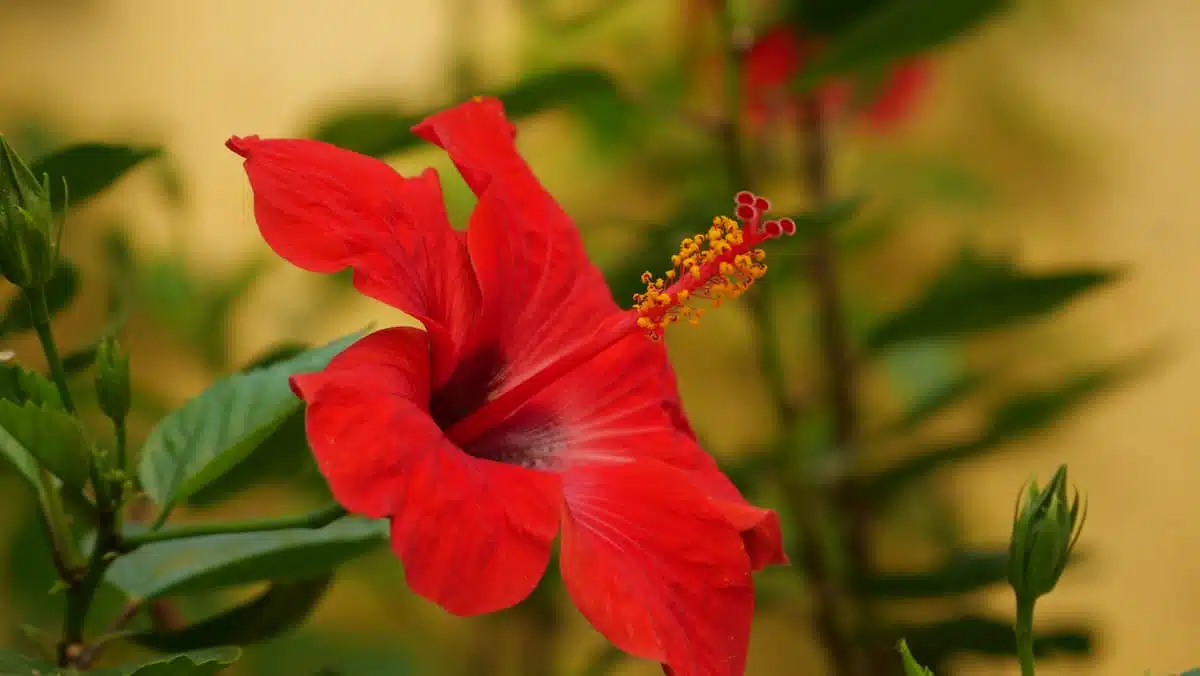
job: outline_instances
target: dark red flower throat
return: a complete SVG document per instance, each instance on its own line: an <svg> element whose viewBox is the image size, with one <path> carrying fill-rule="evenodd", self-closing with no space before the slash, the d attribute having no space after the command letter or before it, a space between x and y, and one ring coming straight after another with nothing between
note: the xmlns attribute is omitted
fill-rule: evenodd
<svg viewBox="0 0 1200 676"><path fill-rule="evenodd" d="M634 296L635 305L631 310L601 319L592 334L500 396L488 401L486 382L502 369L496 362L500 353L488 346L460 366L464 382L484 386L466 389L454 381L448 391L434 392L430 409L449 438L468 452L480 437L524 407L532 396L635 332L644 332L652 341L661 339L666 326L683 318L697 324L703 310L694 306L697 300L706 300L718 307L724 298L736 298L766 273L765 252L757 246L770 239L794 234L797 228L792 218L764 221L763 216L770 208L769 201L744 190L735 197L737 221L723 216L715 217L708 232L682 240L680 253L672 257L673 268L655 280L649 272L642 274L647 290ZM462 405L467 402L477 403L475 408Z"/></svg>

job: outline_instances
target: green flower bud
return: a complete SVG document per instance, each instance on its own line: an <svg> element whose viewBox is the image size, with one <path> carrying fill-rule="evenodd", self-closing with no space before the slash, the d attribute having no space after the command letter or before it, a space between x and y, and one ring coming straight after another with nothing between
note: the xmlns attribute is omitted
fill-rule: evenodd
<svg viewBox="0 0 1200 676"><path fill-rule="evenodd" d="M1061 465L1045 488L1041 490L1033 480L1024 488L1018 500L1010 545L1008 578L1019 599L1035 600L1051 591L1059 580L1081 532L1086 513L1086 505L1082 506L1078 490L1068 495L1066 465Z"/></svg>
<svg viewBox="0 0 1200 676"><path fill-rule="evenodd" d="M122 352L119 344L114 336L106 336L97 348L95 384L99 405L103 413L117 424L121 424L130 410L131 400L131 385L129 357Z"/></svg>
<svg viewBox="0 0 1200 676"><path fill-rule="evenodd" d="M39 181L5 140L0 135L0 273L12 283L22 288L41 288L55 274L62 225L55 218L51 201L48 174Z"/></svg>

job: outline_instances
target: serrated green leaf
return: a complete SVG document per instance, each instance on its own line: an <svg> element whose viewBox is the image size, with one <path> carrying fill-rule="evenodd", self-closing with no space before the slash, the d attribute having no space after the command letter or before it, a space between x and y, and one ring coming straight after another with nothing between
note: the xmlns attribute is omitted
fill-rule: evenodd
<svg viewBox="0 0 1200 676"><path fill-rule="evenodd" d="M306 482L311 479L317 483L324 484L307 440L304 413L302 409L294 412L262 442L255 452L223 475L189 497L187 503L193 506L207 506L219 504L256 486L271 484Z"/></svg>
<svg viewBox="0 0 1200 676"><path fill-rule="evenodd" d="M570 108L588 120L596 130L608 130L612 124L627 124L626 116L614 115L614 110L625 109L624 98L617 89L611 77L604 71L588 68L568 68L554 71L533 74L508 87L491 91L488 95L498 97L504 104L508 117L514 121L539 112L561 107ZM383 103L346 110L327 116L316 124L308 136L370 156L379 157L396 154L425 143L410 132L410 128L436 111L430 111L415 115L404 115Z"/></svg>
<svg viewBox="0 0 1200 676"><path fill-rule="evenodd" d="M234 647L220 647L203 650L199 650L173 655L162 656L136 665L124 666L88 671L88 676L215 676L237 661L241 656L241 649Z"/></svg>
<svg viewBox="0 0 1200 676"><path fill-rule="evenodd" d="M226 645L248 645L265 641L297 627L305 621L324 596L333 579L333 573L311 579L273 583L260 595L229 610L186 627L170 631L148 631L131 635L128 640L157 651L184 651Z"/></svg>
<svg viewBox="0 0 1200 676"><path fill-rule="evenodd" d="M818 85L828 77L846 73L878 70L898 60L926 52L950 42L977 28L981 23L1009 7L1012 0L887 0L853 22L833 37L827 47L811 60L797 77L797 87L803 89Z"/></svg>
<svg viewBox="0 0 1200 676"><path fill-rule="evenodd" d="M241 652L237 647L223 647L159 657L147 662L87 671L88 676L213 676L240 658ZM4 676L68 676L79 672L61 669L54 665L0 649L0 673Z"/></svg>
<svg viewBox="0 0 1200 676"><path fill-rule="evenodd" d="M886 501L908 486L951 464L977 457L1007 443L1030 436L1049 427L1098 394L1109 389L1137 371L1141 361L1131 362L1083 373L1070 378L1051 390L1022 392L1013 395L992 410L988 423L981 435L965 441L922 449L911 457L866 479L865 495L874 503Z"/></svg>
<svg viewBox="0 0 1200 676"><path fill-rule="evenodd" d="M1005 261L979 259L969 252L965 254L940 275L907 307L885 318L868 333L865 342L869 350L878 351L903 342L933 338L949 338L995 330L1053 313L1081 294L1117 280L1118 274L1115 270L1081 269L1048 273L1022 273Z"/></svg>
<svg viewBox="0 0 1200 676"><path fill-rule="evenodd" d="M53 205L56 211L62 211L68 206L66 202L69 196L70 206L77 206L103 191L140 163L161 154L161 149L97 143L82 143L64 148L38 159L30 169L39 178L48 173ZM67 195L63 191L64 179L68 187Z"/></svg>
<svg viewBox="0 0 1200 676"><path fill-rule="evenodd" d="M966 615L927 624L920 624L895 628L887 632L889 636L904 638L914 653L920 655L924 663L939 672L946 672L945 665L949 658L966 654L994 656L1015 656L1015 632L1010 622L977 615ZM1087 656L1093 651L1093 633L1090 628L1078 626L1065 626L1059 629L1045 630L1035 634L1034 642L1035 654L1040 658L1056 655Z"/></svg>
<svg viewBox="0 0 1200 676"><path fill-rule="evenodd" d="M134 598L153 598L176 594L198 592L259 582L303 579L317 577L371 550L386 540L388 525L384 522L351 517L341 519L321 529L294 529L207 536L167 541L144 546L120 558L112 564L105 579Z"/></svg>
<svg viewBox="0 0 1200 676"><path fill-rule="evenodd" d="M919 664L912 654L909 647L904 639L901 639L898 644L898 649L901 654L905 676L934 676L933 671Z"/></svg>
<svg viewBox="0 0 1200 676"><path fill-rule="evenodd" d="M2 451L9 457L19 456L23 451L64 482L67 487L80 492L88 479L89 455L91 448L82 425L73 417L61 411L31 402L20 404L4 399L0 401L0 448L14 444L20 447Z"/></svg>
<svg viewBox="0 0 1200 676"><path fill-rule="evenodd" d="M48 311L51 317L68 307L78 293L80 277L78 267L66 259L60 257L54 275L48 282L44 289ZM29 306L24 293L19 293L11 299L0 320L0 337L28 330L33 328Z"/></svg>
<svg viewBox="0 0 1200 676"><path fill-rule="evenodd" d="M855 585L858 594L876 600L906 600L952 596L974 592L994 584L1004 583L1006 579L1009 554L1007 549L1001 551L987 552L965 551L955 552L936 570L900 573L875 573L858 580Z"/></svg>
<svg viewBox="0 0 1200 676"><path fill-rule="evenodd" d="M291 415L303 406L291 391L288 382L290 375L320 370L337 354L364 334L358 332L268 368L223 378L167 416L151 431L143 447L139 468L139 477L147 494L159 505L166 507L186 498L227 472L247 457Z"/></svg>

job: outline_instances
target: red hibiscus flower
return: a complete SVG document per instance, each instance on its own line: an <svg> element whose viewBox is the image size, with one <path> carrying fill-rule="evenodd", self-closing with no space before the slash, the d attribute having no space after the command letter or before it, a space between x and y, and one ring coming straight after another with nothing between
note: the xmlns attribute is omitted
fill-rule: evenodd
<svg viewBox="0 0 1200 676"><path fill-rule="evenodd" d="M818 54L823 45L817 40L798 36L789 26L783 26L766 33L747 51L743 66L743 93L747 120L754 125L760 125L776 111L787 111L794 108L794 98L789 89L794 78L805 65ZM929 67L924 59L909 59L890 69L872 98L856 111L867 123L869 127L879 131L889 130L910 116L921 94L928 87ZM819 87L814 92L826 117L836 117L845 113L853 99L855 83L848 78L837 78Z"/></svg>
<svg viewBox="0 0 1200 676"><path fill-rule="evenodd" d="M452 230L434 170L406 179L379 161L315 141L232 137L227 146L245 159L259 230L276 252L301 268L326 274L349 266L357 290L420 319L426 331L405 327L379 330L349 347L320 372L294 377L291 387L306 403L309 444L336 499L352 513L391 520L391 543L412 590L457 615L484 613L514 605L531 593L549 562L552 541L561 530L560 563L567 591L583 615L614 644L633 655L662 662L669 674L716 676L743 674L753 605L752 571L784 561L777 515L748 504L696 442L680 406L673 373L658 338L668 323L698 315L689 300L736 295L765 270L759 243L796 229L790 220L762 222L766 201L743 192L738 198L738 222L718 217L705 234L685 241L666 280L650 280L631 311L616 306L598 269L587 260L575 226L539 183L514 146L515 131L496 100L477 99L425 119L413 132L445 150L478 198L466 232Z"/></svg>

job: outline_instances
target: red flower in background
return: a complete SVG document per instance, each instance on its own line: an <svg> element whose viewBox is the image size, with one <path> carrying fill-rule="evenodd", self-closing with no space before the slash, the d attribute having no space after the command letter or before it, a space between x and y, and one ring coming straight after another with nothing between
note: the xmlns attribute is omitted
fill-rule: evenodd
<svg viewBox="0 0 1200 676"><path fill-rule="evenodd" d="M791 83L803 67L820 52L822 45L818 40L799 36L788 26L783 26L766 33L746 52L743 69L745 113L751 124L760 125L777 110L788 111L795 107L795 97L789 90ZM890 129L910 116L920 95L928 87L929 65L924 59L909 59L890 69L873 97L862 109L855 111L873 128L880 131ZM853 99L855 82L846 78L838 78L818 87L815 93L825 116L836 117L845 114Z"/></svg>
<svg viewBox="0 0 1200 676"><path fill-rule="evenodd" d="M634 309L623 311L614 302L598 269L588 261L573 223L537 180L514 146L515 132L498 101L477 99L433 116L413 128L417 135L445 149L479 199L465 233L450 229L436 172L405 179L382 162L315 141L231 138L228 147L245 158L259 230L277 253L302 268L327 274L349 266L357 290L420 319L427 329L389 328L366 336L334 359L323 372L294 377L292 387L307 404L307 431L316 459L337 500L351 512L391 521L391 542L412 590L460 616L494 611L518 603L533 590L549 562L552 541L561 528L561 569L568 592L586 618L620 649L662 663L669 674L717 676L743 674L753 605L752 571L784 561L777 515L748 504L696 441L680 405L672 370L658 337L669 322L699 316L688 300L737 295L764 271L760 242L796 229L790 220L762 222L766 201L743 192L738 197L738 222L719 217L705 234L686 240L664 281L650 278Z"/></svg>

